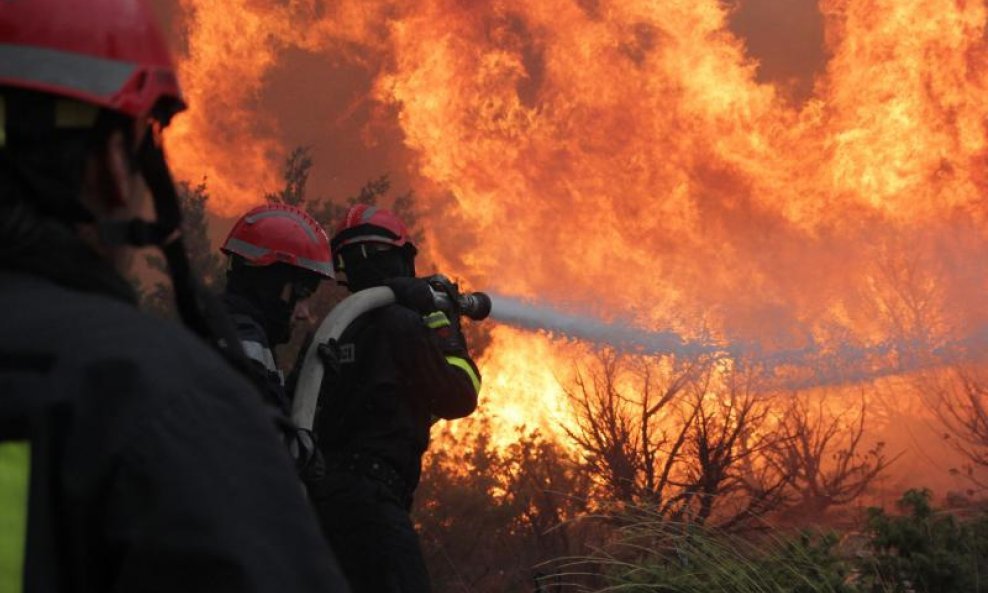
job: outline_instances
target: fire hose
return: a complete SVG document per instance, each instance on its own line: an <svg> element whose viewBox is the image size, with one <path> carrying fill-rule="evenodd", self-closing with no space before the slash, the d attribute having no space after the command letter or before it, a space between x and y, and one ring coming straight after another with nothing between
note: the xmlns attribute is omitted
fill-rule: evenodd
<svg viewBox="0 0 988 593"><path fill-rule="evenodd" d="M354 320L369 311L395 302L395 295L390 288L380 286L363 290L351 295L339 303L324 319L317 329L305 354L296 385L292 408L292 419L297 427L312 431L321 385L326 372L318 351L320 345L333 341L337 341Z"/></svg>
<svg viewBox="0 0 988 593"><path fill-rule="evenodd" d="M316 330L304 355L299 372L293 399L291 417L297 427L307 430L312 430L325 370L319 351L321 345L338 341L347 328L360 316L372 310L395 302L394 292L388 287L378 286L356 292L339 303L324 319ZM433 296L437 309L447 311L455 310L459 314L478 320L486 318L491 312L491 298L482 292L460 294L456 285L443 276L436 275L428 278L433 287Z"/></svg>

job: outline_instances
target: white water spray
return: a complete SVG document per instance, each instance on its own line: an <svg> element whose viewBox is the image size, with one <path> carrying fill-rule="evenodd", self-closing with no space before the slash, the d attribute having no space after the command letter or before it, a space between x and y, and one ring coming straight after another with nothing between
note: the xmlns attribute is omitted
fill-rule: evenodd
<svg viewBox="0 0 988 593"><path fill-rule="evenodd" d="M491 317L504 324L536 331L542 330L558 335L602 345L608 345L623 351L662 354L696 355L715 352L721 349L714 345L686 341L677 333L670 331L651 331L618 322L609 323L601 320L588 313L567 313L547 305L529 302L496 294L489 294L492 300Z"/></svg>
<svg viewBox="0 0 988 593"><path fill-rule="evenodd" d="M491 293L492 305L491 318L507 325L611 347L624 352L644 354L670 354L683 356L718 355L728 356L744 364L755 365L768 377L783 377L777 385L781 388L805 388L852 383L980 358L988 346L988 328L982 328L966 337L935 348L909 340L892 340L871 344L845 342L825 345L812 343L803 348L784 350L766 350L756 341L741 343L723 343L690 341L673 331L653 331L617 321L606 322L587 312L565 312L551 306Z"/></svg>

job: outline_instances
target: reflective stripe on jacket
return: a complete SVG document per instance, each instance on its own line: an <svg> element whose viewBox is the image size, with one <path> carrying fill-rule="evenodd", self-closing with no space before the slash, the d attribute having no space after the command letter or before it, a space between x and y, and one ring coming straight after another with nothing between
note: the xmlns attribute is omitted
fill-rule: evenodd
<svg viewBox="0 0 988 593"><path fill-rule="evenodd" d="M70 590L77 593L112 591L172 592L239 591L343 591L347 589L299 485L288 455L256 390L213 351L176 324L147 317L128 304L102 295L66 289L40 278L0 271L0 480L0 585L0 590L17 590L17 574L25 591L45 593ZM27 453L29 458L26 525L22 514ZM7 572L6 567L21 564L23 571Z"/></svg>
<svg viewBox="0 0 988 593"><path fill-rule="evenodd" d="M413 490L417 484L421 470L421 457L428 445L430 428L434 417L449 419L464 417L476 409L480 376L467 352L443 353L429 320L408 308L393 304L369 312L359 318L344 332L339 341L339 375L325 378L321 392L315 425L320 448L328 459L355 451L366 451L390 463Z"/></svg>

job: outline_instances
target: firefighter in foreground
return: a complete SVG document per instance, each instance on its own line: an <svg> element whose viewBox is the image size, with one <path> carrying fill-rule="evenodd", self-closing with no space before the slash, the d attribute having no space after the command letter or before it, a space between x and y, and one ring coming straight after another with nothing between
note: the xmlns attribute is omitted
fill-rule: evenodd
<svg viewBox="0 0 988 593"><path fill-rule="evenodd" d="M0 590L6 591L340 591L346 588L294 476L290 461L257 394L208 343L223 323L205 314L204 299L193 289L178 229L178 207L157 131L184 106L165 44L144 3L136 0L35 0L0 3L0 312ZM137 312L134 292L122 276L131 246L159 245L169 261L181 316L199 337L177 326ZM154 202L155 221L140 219L149 189Z"/></svg>
<svg viewBox="0 0 988 593"><path fill-rule="evenodd" d="M309 487L324 530L355 593L425 592L429 590L429 582L418 539L408 514L421 471L421 458L428 445L430 427L434 417L452 419L466 416L475 410L481 377L468 352L455 310L448 315L437 310L429 282L415 277L415 248L402 221L386 210L359 204L350 209L331 242L336 273L343 273L350 292L377 286L389 286L395 293L397 303L370 311L357 319L342 335L337 348L327 352L327 369L314 426L327 469L325 478Z"/></svg>
<svg viewBox="0 0 988 593"><path fill-rule="evenodd" d="M315 292L322 280L335 278L328 236L320 224L301 208L281 203L275 203L257 207L243 215L232 228L221 249L229 258L223 303L233 322L241 346L250 363L250 374L274 412L301 475L310 479L321 470L311 437L307 432L296 429L288 420L290 405L283 373L279 370L274 347L290 341L296 323L310 320L307 301Z"/></svg>

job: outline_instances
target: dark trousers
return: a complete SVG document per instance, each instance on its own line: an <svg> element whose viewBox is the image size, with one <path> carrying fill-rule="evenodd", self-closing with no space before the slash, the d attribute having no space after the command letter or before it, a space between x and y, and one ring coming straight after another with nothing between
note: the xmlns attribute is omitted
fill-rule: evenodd
<svg viewBox="0 0 988 593"><path fill-rule="evenodd" d="M343 471L330 471L318 484L311 488L312 499L324 531L351 586L353 593L428 593L430 589L428 576L418 538L408 514L397 495L384 484L371 478Z"/></svg>

